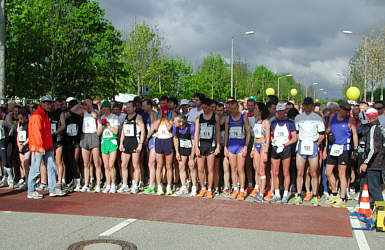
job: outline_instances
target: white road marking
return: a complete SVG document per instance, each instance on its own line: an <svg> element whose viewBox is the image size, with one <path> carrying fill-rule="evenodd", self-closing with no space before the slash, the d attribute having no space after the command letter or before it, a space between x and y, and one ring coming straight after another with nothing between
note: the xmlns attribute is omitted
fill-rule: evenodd
<svg viewBox="0 0 385 250"><path fill-rule="evenodd" d="M4 213L14 213L11 211L1 211Z"/></svg>
<svg viewBox="0 0 385 250"><path fill-rule="evenodd" d="M111 228L104 232L98 235L101 236L109 236L114 233L120 230L130 224L136 221L136 219L128 219L124 221Z"/></svg>
<svg viewBox="0 0 385 250"><path fill-rule="evenodd" d="M364 232L361 230L353 230L358 246L360 250L370 250L370 248L367 242ZM354 218L350 218L350 220L352 227L357 228L363 227L362 226L359 220ZM346 208L351 212L353 212L355 208L349 207Z"/></svg>

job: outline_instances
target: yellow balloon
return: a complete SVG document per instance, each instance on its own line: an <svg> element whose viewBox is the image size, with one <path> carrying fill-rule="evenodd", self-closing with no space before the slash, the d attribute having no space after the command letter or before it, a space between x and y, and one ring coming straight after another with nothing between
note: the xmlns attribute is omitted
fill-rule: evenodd
<svg viewBox="0 0 385 250"><path fill-rule="evenodd" d="M294 88L290 90L290 94L293 96L296 96L298 92L296 92L298 91Z"/></svg>
<svg viewBox="0 0 385 250"><path fill-rule="evenodd" d="M351 87L347 89L346 94L347 98L350 100L357 100L360 96L360 92L359 88L355 87Z"/></svg>
<svg viewBox="0 0 385 250"><path fill-rule="evenodd" d="M267 88L266 91L266 95L270 96L268 95L274 95L275 94L275 90L272 88Z"/></svg>
<svg viewBox="0 0 385 250"><path fill-rule="evenodd" d="M319 102L319 99L315 99L315 102Z"/></svg>

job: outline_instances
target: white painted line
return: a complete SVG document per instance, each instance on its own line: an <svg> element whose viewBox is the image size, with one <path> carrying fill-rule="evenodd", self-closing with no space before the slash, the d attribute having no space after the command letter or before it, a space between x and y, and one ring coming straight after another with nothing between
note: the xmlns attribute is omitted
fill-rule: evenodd
<svg viewBox="0 0 385 250"><path fill-rule="evenodd" d="M365 236L363 231L361 230L353 230L355 235L356 240L358 244L359 249L362 250L370 250L370 248L368 244ZM362 227L362 226L359 220L351 218L350 219L352 227L358 228Z"/></svg>
<svg viewBox="0 0 385 250"><path fill-rule="evenodd" d="M14 213L11 211L1 211L4 213Z"/></svg>
<svg viewBox="0 0 385 250"><path fill-rule="evenodd" d="M136 219L128 219L124 221L115 226L100 234L99 236L109 236L114 233L120 230L130 224L136 221Z"/></svg>

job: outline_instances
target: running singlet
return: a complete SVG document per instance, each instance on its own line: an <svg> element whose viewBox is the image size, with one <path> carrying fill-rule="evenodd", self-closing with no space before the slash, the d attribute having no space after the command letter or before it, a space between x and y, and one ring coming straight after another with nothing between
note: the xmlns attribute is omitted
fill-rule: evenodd
<svg viewBox="0 0 385 250"><path fill-rule="evenodd" d="M18 123L17 128L17 133L18 141L21 142L25 142L28 138L28 120L27 122L20 124L22 123Z"/></svg>
<svg viewBox="0 0 385 250"><path fill-rule="evenodd" d="M56 135L54 133L58 130L61 125L60 119L62 111L62 110L59 109L49 113L49 115L51 126L51 131L53 142L61 142L63 138L62 139L63 132L60 133Z"/></svg>
<svg viewBox="0 0 385 250"><path fill-rule="evenodd" d="M292 131L295 131L295 127L294 122L287 119L285 120L281 120L275 119L277 120L274 120L271 126L272 136L273 134L272 145L275 146L280 146L290 141Z"/></svg>
<svg viewBox="0 0 385 250"><path fill-rule="evenodd" d="M251 129L250 128L250 133L251 137L254 137L255 135L253 129L252 129L257 120L257 116L253 114L249 114L247 111L248 122L249 120L249 125Z"/></svg>
<svg viewBox="0 0 385 250"><path fill-rule="evenodd" d="M344 151L350 150L350 144L352 133L350 129L348 124L350 117L346 117L344 120L340 121L337 118L337 114L332 117L330 128L335 138L334 144L333 145L329 145L330 150L331 148L331 153L329 153L333 156L337 156L341 155Z"/></svg>
<svg viewBox="0 0 385 250"><path fill-rule="evenodd" d="M266 132L264 128L263 127L263 121L259 121L261 122L256 122L253 127L253 132L256 139L263 138L267 137L266 136Z"/></svg>
<svg viewBox="0 0 385 250"><path fill-rule="evenodd" d="M119 126L119 122L118 118L115 114L111 114L108 116L103 115L101 116L101 120L103 119L107 119L107 123L109 123L109 126L113 127L118 126ZM102 139L115 139L118 137L107 127L106 126L103 130L102 135ZM99 125L101 126L100 122L99 120Z"/></svg>
<svg viewBox="0 0 385 250"><path fill-rule="evenodd" d="M165 121L165 118L162 118L160 122L160 124L156 133L156 138L161 139L167 139L172 138L172 135L167 128Z"/></svg>
<svg viewBox="0 0 385 250"><path fill-rule="evenodd" d="M195 129L193 124L187 124L184 129L180 129L180 128L173 125L173 129L172 130L173 136L177 137L179 143L178 147L179 149L179 153L184 156L188 156L191 155L192 146L192 140L194 140L194 133Z"/></svg>
<svg viewBox="0 0 385 250"><path fill-rule="evenodd" d="M97 131L97 119L96 119L89 113L85 111L84 114L83 120L82 131L84 133L90 134L98 132Z"/></svg>
<svg viewBox="0 0 385 250"><path fill-rule="evenodd" d="M199 132L199 147L202 143L206 145L210 143L212 147L216 147L216 142L215 137L216 133L215 128L216 124L215 115L213 112L210 120L205 120L202 113L199 117L199 125L200 123Z"/></svg>
<svg viewBox="0 0 385 250"><path fill-rule="evenodd" d="M133 142L131 143L139 142L140 134L141 134L140 127L137 126L136 121L137 114L136 114L130 119L129 120L127 115L126 118L124 121L123 126L124 140L128 142Z"/></svg>
<svg viewBox="0 0 385 250"><path fill-rule="evenodd" d="M229 115L229 123L228 127L229 129L228 134L229 134L228 138L227 147L228 151L233 154L238 154L242 149L244 145L245 147L245 137L244 120L244 116L242 113L239 119L235 121L232 117L233 116Z"/></svg>

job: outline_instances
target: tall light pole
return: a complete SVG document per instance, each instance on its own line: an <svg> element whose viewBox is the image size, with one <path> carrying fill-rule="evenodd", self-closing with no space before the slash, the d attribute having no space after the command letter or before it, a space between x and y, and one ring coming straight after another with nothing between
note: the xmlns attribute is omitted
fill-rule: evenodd
<svg viewBox="0 0 385 250"><path fill-rule="evenodd" d="M279 77L278 76L278 81L277 92L278 98L279 100L280 89L279 80L282 78L287 77L291 77L292 75L293 74L289 74Z"/></svg>
<svg viewBox="0 0 385 250"><path fill-rule="evenodd" d="M5 17L4 0L0 0L0 99L6 98L5 97L5 48Z"/></svg>
<svg viewBox="0 0 385 250"><path fill-rule="evenodd" d="M319 83L316 82L312 83L312 85L319 85L317 84ZM306 90L306 98L307 96L308 92L307 94L308 90L307 92L308 87L307 85ZM315 91L314 89L314 93L313 98L315 95Z"/></svg>
<svg viewBox="0 0 385 250"><path fill-rule="evenodd" d="M251 35L255 33L254 31L248 31L237 35L233 35L232 38L231 56L231 95L232 97L234 93L233 78L233 68L234 64L233 66L234 50L234 39L237 37L245 35Z"/></svg>
<svg viewBox="0 0 385 250"><path fill-rule="evenodd" d="M363 49L364 55L364 98L366 101L367 95L367 36L362 34L358 32L354 32L350 30L343 30L342 32L345 34L349 34L358 35L362 37L364 37L364 45Z"/></svg>

